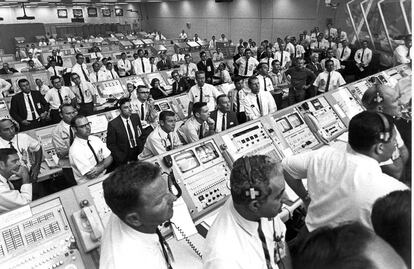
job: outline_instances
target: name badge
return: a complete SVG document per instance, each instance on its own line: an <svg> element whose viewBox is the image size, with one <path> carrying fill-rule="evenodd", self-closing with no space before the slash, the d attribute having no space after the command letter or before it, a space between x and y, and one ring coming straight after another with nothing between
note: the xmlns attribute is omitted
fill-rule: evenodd
<svg viewBox="0 0 414 269"><path fill-rule="evenodd" d="M211 72L211 66L207 66L207 71L210 72Z"/></svg>
<svg viewBox="0 0 414 269"><path fill-rule="evenodd" d="M140 137L142 133L140 128L138 127L140 126L136 126L137 130L137 136Z"/></svg>
<svg viewBox="0 0 414 269"><path fill-rule="evenodd" d="M43 108L42 107L41 103L37 103L38 110L39 109Z"/></svg>

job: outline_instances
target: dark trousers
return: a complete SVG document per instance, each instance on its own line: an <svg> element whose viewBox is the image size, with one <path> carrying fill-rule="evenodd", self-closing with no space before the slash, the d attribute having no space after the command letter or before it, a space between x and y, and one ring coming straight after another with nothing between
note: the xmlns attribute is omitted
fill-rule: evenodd
<svg viewBox="0 0 414 269"><path fill-rule="evenodd" d="M20 123L19 124L20 131L24 131L33 129L38 128L45 125L45 123L43 121L39 121L35 120L33 121L28 121L31 123L28 125L24 125Z"/></svg>
<svg viewBox="0 0 414 269"><path fill-rule="evenodd" d="M71 187L77 185L76 181L74 177L72 168L62 168L62 172L64 179L65 182L63 183L65 188Z"/></svg>
<svg viewBox="0 0 414 269"><path fill-rule="evenodd" d="M61 121L61 116L60 118L59 110L57 109L51 109L50 112L50 116L51 124L57 123Z"/></svg>
<svg viewBox="0 0 414 269"><path fill-rule="evenodd" d="M93 114L94 109L94 105L93 102L89 102L91 103L80 103L79 105L80 107L78 112L79 114L87 116Z"/></svg>
<svg viewBox="0 0 414 269"><path fill-rule="evenodd" d="M278 109L278 110L282 108L283 99L282 96L283 98L283 93L276 93L271 95L273 96L273 97L275 101L276 105Z"/></svg>
<svg viewBox="0 0 414 269"><path fill-rule="evenodd" d="M304 90L300 90L296 89L296 91L294 88L290 88L289 90L288 99L289 106L292 105L293 105L302 101L305 100L306 95L306 91Z"/></svg>

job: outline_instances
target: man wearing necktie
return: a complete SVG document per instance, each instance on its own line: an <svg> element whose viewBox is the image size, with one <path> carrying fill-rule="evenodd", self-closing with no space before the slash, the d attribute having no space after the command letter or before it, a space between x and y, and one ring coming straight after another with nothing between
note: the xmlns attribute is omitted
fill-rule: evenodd
<svg viewBox="0 0 414 269"><path fill-rule="evenodd" d="M55 60L56 61L56 65L60 67L64 66L63 65L63 61L61 56L59 56L56 50L52 50L52 54L53 55L49 56L49 60L50 59L49 61L50 63L50 60Z"/></svg>
<svg viewBox="0 0 414 269"><path fill-rule="evenodd" d="M118 106L120 113L120 115L108 123L106 143L112 154L114 161L114 167L133 161L136 161L139 153L141 153L145 140L142 140L142 128L141 121L138 114L132 112L131 104L129 98L121 98L118 102Z"/></svg>
<svg viewBox="0 0 414 269"><path fill-rule="evenodd" d="M326 70L318 75L313 84L313 86L317 88L318 94L322 94L332 90L336 89L342 85L346 84L346 83L342 76L339 72L334 70L334 62L331 60L327 60L325 63L325 68Z"/></svg>
<svg viewBox="0 0 414 269"><path fill-rule="evenodd" d="M118 170L103 182L103 189L105 200L112 212L102 238L100 264L100 269L129 268L135 264L139 264L141 268L167 269L178 268L175 263L180 261L174 260L175 249L171 249L159 230L158 226L173 218L173 202L178 198L169 190L167 176L158 165L150 162L133 162ZM184 254L183 259L187 258Z"/></svg>
<svg viewBox="0 0 414 269"><path fill-rule="evenodd" d="M96 89L91 83L86 81L82 82L78 74L74 73L72 73L71 78L73 83L72 90L76 95L76 102L79 107L79 113L86 116L92 114L94 110L94 104L96 103L97 97L97 93Z"/></svg>
<svg viewBox="0 0 414 269"><path fill-rule="evenodd" d="M89 72L85 63L84 62L84 58L83 54L80 54L80 53L76 55L76 63L72 68L72 73L77 73L82 81L90 81L89 74Z"/></svg>
<svg viewBox="0 0 414 269"><path fill-rule="evenodd" d="M144 57L144 50L139 48L137 52L138 56L133 62L133 68L136 75L138 75L146 73L150 73L150 63L148 58Z"/></svg>
<svg viewBox="0 0 414 269"><path fill-rule="evenodd" d="M63 104L60 108L60 115L62 119L60 123L55 126L52 131L52 143L59 161L58 165L62 168L62 173L64 177L64 182L58 181L60 182L54 181L54 185L56 191L76 185L72 169L69 162L69 149L74 140L74 132L70 125L72 119L78 114L77 109L70 104Z"/></svg>
<svg viewBox="0 0 414 269"><path fill-rule="evenodd" d="M221 94L216 87L212 85L205 82L205 75L204 71L196 71L196 78L197 84L191 87L188 93L188 97L190 101L188 108L189 118L191 115L192 107L194 103L199 102L207 102L209 109L209 111L213 111L215 109L216 101L217 96Z"/></svg>
<svg viewBox="0 0 414 269"><path fill-rule="evenodd" d="M222 94L217 97L217 109L211 112L210 117L214 120L215 124L215 128L214 128L216 133L223 131L238 125L239 124L236 113L237 112L231 111L231 107L230 100L225 94Z"/></svg>
<svg viewBox="0 0 414 269"><path fill-rule="evenodd" d="M168 59L166 54L165 53L161 53L163 54L160 54L160 61L157 62L157 69L161 71L164 70L168 70L172 68L172 64L170 59Z"/></svg>
<svg viewBox="0 0 414 269"><path fill-rule="evenodd" d="M10 148L1 148L0 151L0 214L2 214L17 208L21 206L29 204L32 200L32 181L29 174L28 169L20 163L18 155L16 149ZM13 185L9 180L12 176L16 176L22 179L22 184L20 190L16 190Z"/></svg>
<svg viewBox="0 0 414 269"><path fill-rule="evenodd" d="M66 68L60 67L62 66L57 66L57 64L56 60L52 59L49 62L50 67L47 70L51 76L57 76L62 77L62 75L65 71L66 73Z"/></svg>
<svg viewBox="0 0 414 269"><path fill-rule="evenodd" d="M247 157L242 157L235 161L230 177L231 196L220 210L213 225L208 232L203 253L203 269L213 269L236 268L242 269L261 268L273 269L280 268L292 268L290 259L289 250L285 241L286 227L278 215L281 211L283 203L288 200L285 193L285 183L280 164L270 157L262 155L255 155Z"/></svg>
<svg viewBox="0 0 414 269"><path fill-rule="evenodd" d="M182 142L181 142L175 129L176 123L176 114L172 111L167 110L161 112L159 116L159 124L154 130L147 138L142 152L137 159L141 160L146 159L150 157L159 155L177 148L182 146Z"/></svg>
<svg viewBox="0 0 414 269"><path fill-rule="evenodd" d="M260 91L273 91L273 86L271 78L269 76L269 68L267 64L262 62L257 66L258 73L257 78L259 79L260 87Z"/></svg>
<svg viewBox="0 0 414 269"><path fill-rule="evenodd" d="M240 57L235 63L238 67L239 74L238 75L245 78L252 76L254 71L259 63L256 59L252 57L252 51L249 49L245 49L244 53L245 55L244 57Z"/></svg>
<svg viewBox="0 0 414 269"><path fill-rule="evenodd" d="M214 72L214 65L211 58L207 58L207 55L205 51L201 51L203 52L200 52L200 62L197 63L197 67L199 71L204 71L205 73L206 78L206 82L212 84L213 80Z"/></svg>
<svg viewBox="0 0 414 269"><path fill-rule="evenodd" d="M370 73L370 65L372 58L372 52L373 51L368 48L368 41L364 40L363 42L362 40L362 47L358 50L355 52L354 59L357 67L357 71L355 75L357 80L365 77L369 75Z"/></svg>
<svg viewBox="0 0 414 269"><path fill-rule="evenodd" d="M121 54L121 58L117 63L118 69L118 73L120 77L130 76L131 67L131 63L127 58L127 56L125 52L122 52Z"/></svg>
<svg viewBox="0 0 414 269"><path fill-rule="evenodd" d="M18 85L21 90L21 92L13 96L11 100L10 111L10 115L18 122L20 126L20 130L24 131L30 129L36 128L44 125L47 119L49 109L50 105L45 99L39 91L32 91L28 80L24 78L18 81Z"/></svg>
<svg viewBox="0 0 414 269"><path fill-rule="evenodd" d="M105 174L106 170L111 164L113 160L111 153L104 142L98 137L91 134L91 124L85 116L79 114L72 119L71 126L75 132L75 138L69 150L69 159L77 184L81 184L93 179L103 176Z"/></svg>

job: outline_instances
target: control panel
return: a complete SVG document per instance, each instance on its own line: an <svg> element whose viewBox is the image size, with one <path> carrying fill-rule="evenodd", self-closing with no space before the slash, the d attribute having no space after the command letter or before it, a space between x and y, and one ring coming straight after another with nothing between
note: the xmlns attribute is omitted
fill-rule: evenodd
<svg viewBox="0 0 414 269"><path fill-rule="evenodd" d="M101 98L118 98L122 97L125 93L120 81L118 80L110 80L108 81L98 82L95 84L99 94Z"/></svg>
<svg viewBox="0 0 414 269"><path fill-rule="evenodd" d="M368 80L365 80L358 82L348 87L352 95L362 104L362 98L365 92L366 91L367 91L370 86L371 88L371 84Z"/></svg>
<svg viewBox="0 0 414 269"><path fill-rule="evenodd" d="M87 117L88 120L91 124L91 134L96 136L100 138L105 144L106 140L106 134L107 130L108 122L107 116L104 114L98 114L96 115L92 115Z"/></svg>
<svg viewBox="0 0 414 269"><path fill-rule="evenodd" d="M49 168L53 168L58 167L58 160L57 158L55 149L52 143L52 133L53 127L46 127L48 128L37 129L36 131L36 135L42 146L43 151L45 160Z"/></svg>
<svg viewBox="0 0 414 269"><path fill-rule="evenodd" d="M182 120L186 119L188 115L188 108L190 100L189 99L186 93L185 95L175 96L175 100L177 104L177 111L175 111L179 116L181 119Z"/></svg>
<svg viewBox="0 0 414 269"><path fill-rule="evenodd" d="M338 91L330 92L325 96L330 103L334 109L344 122L348 125L353 116L365 110L361 105L350 92L346 87L342 87L337 90Z"/></svg>
<svg viewBox="0 0 414 269"><path fill-rule="evenodd" d="M102 182L104 181L99 181L97 182L92 184L88 186L89 192L92 197L99 216L104 227L105 227L108 222L111 211L111 210L105 201L104 196Z"/></svg>
<svg viewBox="0 0 414 269"><path fill-rule="evenodd" d="M274 130L266 131L263 125L260 121L256 121L249 124L245 124L237 128L237 127L224 132L221 136L223 141L226 148L226 151L231 162L232 163L241 157L248 155L261 154L266 155L273 158L277 160L281 160L282 156L277 149L271 136Z"/></svg>
<svg viewBox="0 0 414 269"><path fill-rule="evenodd" d="M276 134L280 137L285 140L287 144L290 149L290 151L283 150L285 156L293 153L296 154L304 151L313 149L321 144L319 142L314 134L309 128L305 122L301 114L295 109L291 109L287 108L281 113L277 113L271 116L271 119L273 122L276 130Z"/></svg>
<svg viewBox="0 0 414 269"><path fill-rule="evenodd" d="M0 216L0 267L5 269L50 268L80 269L85 267L77 247L74 236L69 225L63 206L59 198L56 198L31 208L28 205L4 214Z"/></svg>
<svg viewBox="0 0 414 269"><path fill-rule="evenodd" d="M219 206L230 193L229 185L230 169L214 141L211 139L180 150L175 153L171 154L174 175L182 190L184 199L191 215L193 219L197 219L201 215L205 214L207 209L213 208L213 204Z"/></svg>
<svg viewBox="0 0 414 269"><path fill-rule="evenodd" d="M320 127L327 136L327 140L332 140L341 134L346 131L346 127L338 115L334 110L329 104L324 96L320 96L309 101L306 101L306 103L309 108L310 109L306 111L302 111L302 117L307 113L311 113L317 120Z"/></svg>
<svg viewBox="0 0 414 269"><path fill-rule="evenodd" d="M174 112L178 110L178 108L169 98L167 99L155 100L154 103L154 108L157 112L158 114L162 112L163 111L168 111L166 110L172 111ZM178 121L182 120L181 119L178 113L175 113L176 120Z"/></svg>

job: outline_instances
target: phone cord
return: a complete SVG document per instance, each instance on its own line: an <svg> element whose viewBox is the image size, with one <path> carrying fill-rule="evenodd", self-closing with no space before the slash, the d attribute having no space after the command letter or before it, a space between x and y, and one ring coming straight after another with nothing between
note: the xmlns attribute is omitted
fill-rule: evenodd
<svg viewBox="0 0 414 269"><path fill-rule="evenodd" d="M175 223L171 222L171 226L172 224L179 232L184 238L187 243L191 248L200 258L201 259L202 259L202 255L200 251L197 248L190 240L187 235L183 232L181 228L176 225Z"/></svg>

